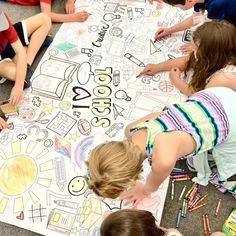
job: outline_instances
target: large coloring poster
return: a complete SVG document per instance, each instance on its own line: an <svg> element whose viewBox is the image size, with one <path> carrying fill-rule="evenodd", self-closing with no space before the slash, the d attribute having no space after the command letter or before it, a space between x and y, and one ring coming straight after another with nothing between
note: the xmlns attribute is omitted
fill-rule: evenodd
<svg viewBox="0 0 236 236"><path fill-rule="evenodd" d="M156 63L181 55L179 48L183 43L189 40L189 31L155 41L153 36L158 27L166 27L174 24L186 18L187 13L166 5L159 9L143 0L132 1L86 0L85 4L80 0L77 4L77 11L85 9L92 14L85 23L66 23L62 25L53 42L46 52L38 66L32 78L32 86L25 94L19 106L19 115L11 118L14 124L0 133L0 220L24 228L46 235L77 235L82 236L99 235L99 227L103 218L111 212L123 208L123 204L121 200L104 199L95 195L92 191L87 188L85 177L87 173L85 162L90 150L96 145L107 140L122 140L124 136L124 127L130 122L152 112L162 110L164 106L176 102L182 101L185 97L169 82L168 73L160 73L153 76L145 76L141 78L135 78L147 63ZM168 184L167 179L161 186L158 191L139 205L139 209L145 209L152 211L158 222L160 222ZM151 167L145 163L145 173Z"/></svg>

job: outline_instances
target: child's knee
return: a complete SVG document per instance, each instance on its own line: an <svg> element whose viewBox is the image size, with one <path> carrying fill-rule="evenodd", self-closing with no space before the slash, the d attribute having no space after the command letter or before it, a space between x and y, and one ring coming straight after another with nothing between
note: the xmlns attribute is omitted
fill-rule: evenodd
<svg viewBox="0 0 236 236"><path fill-rule="evenodd" d="M51 27L51 19L49 15L43 12L42 11L39 15L38 13L39 20L42 26L47 27L49 30Z"/></svg>
<svg viewBox="0 0 236 236"><path fill-rule="evenodd" d="M7 61L1 61L0 64L0 77L4 77L11 80L15 80L16 71L16 67L14 63L11 61L5 60Z"/></svg>

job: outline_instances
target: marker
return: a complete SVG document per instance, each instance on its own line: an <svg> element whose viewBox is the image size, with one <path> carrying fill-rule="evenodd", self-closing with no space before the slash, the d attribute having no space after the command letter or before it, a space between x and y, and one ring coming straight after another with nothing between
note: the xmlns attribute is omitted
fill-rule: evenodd
<svg viewBox="0 0 236 236"><path fill-rule="evenodd" d="M198 205L190 209L189 208L189 212L191 212L203 207L208 203L204 203L200 205Z"/></svg>
<svg viewBox="0 0 236 236"><path fill-rule="evenodd" d="M217 204L215 212L215 216L217 216L218 215L221 204L221 198L219 198Z"/></svg>
<svg viewBox="0 0 236 236"><path fill-rule="evenodd" d="M78 203L68 201L62 200L54 200L54 203L60 206L65 207L71 208L74 209L78 209L79 205Z"/></svg>
<svg viewBox="0 0 236 236"><path fill-rule="evenodd" d="M203 228L204 236L207 236L208 235L207 224L205 214L202 215Z"/></svg>
<svg viewBox="0 0 236 236"><path fill-rule="evenodd" d="M212 232L211 231L211 229L209 223L209 218L207 214L205 214L206 223L209 236Z"/></svg>
<svg viewBox="0 0 236 236"><path fill-rule="evenodd" d="M174 198L174 185L175 179L173 179L172 182L171 195L171 200L175 199Z"/></svg>
<svg viewBox="0 0 236 236"><path fill-rule="evenodd" d="M180 195L179 200L181 200L183 196L187 186L185 184L182 190ZM183 209L184 209L184 208L183 207Z"/></svg>
<svg viewBox="0 0 236 236"><path fill-rule="evenodd" d="M182 210L183 209L179 208L177 216L176 224L176 228L179 228L181 219L181 214Z"/></svg>

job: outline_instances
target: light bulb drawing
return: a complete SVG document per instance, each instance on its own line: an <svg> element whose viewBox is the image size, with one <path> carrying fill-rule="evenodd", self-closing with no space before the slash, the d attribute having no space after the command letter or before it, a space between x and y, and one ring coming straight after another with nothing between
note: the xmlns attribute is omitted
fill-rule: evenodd
<svg viewBox="0 0 236 236"><path fill-rule="evenodd" d="M116 19L120 19L121 17L119 14L115 15L117 14L110 13L106 13L103 17L104 20L107 21L112 21Z"/></svg>
<svg viewBox="0 0 236 236"><path fill-rule="evenodd" d="M118 99L122 100L122 99L126 101L131 101L131 96L130 98L124 90L119 90L115 93L115 97Z"/></svg>

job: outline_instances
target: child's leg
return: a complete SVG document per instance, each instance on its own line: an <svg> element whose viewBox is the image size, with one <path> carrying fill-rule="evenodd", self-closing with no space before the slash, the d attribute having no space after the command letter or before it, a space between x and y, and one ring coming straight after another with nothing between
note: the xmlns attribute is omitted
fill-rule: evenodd
<svg viewBox="0 0 236 236"><path fill-rule="evenodd" d="M7 79L12 80L14 81L15 79L16 67L15 63L10 60L5 59L1 61L0 62L0 77L3 77Z"/></svg>
<svg viewBox="0 0 236 236"><path fill-rule="evenodd" d="M32 64L34 60L36 55L43 43L51 27L51 21L50 17L46 14L44 13L40 13L25 20L27 30L27 34L30 39L29 44L27 48L27 62L30 66Z"/></svg>

